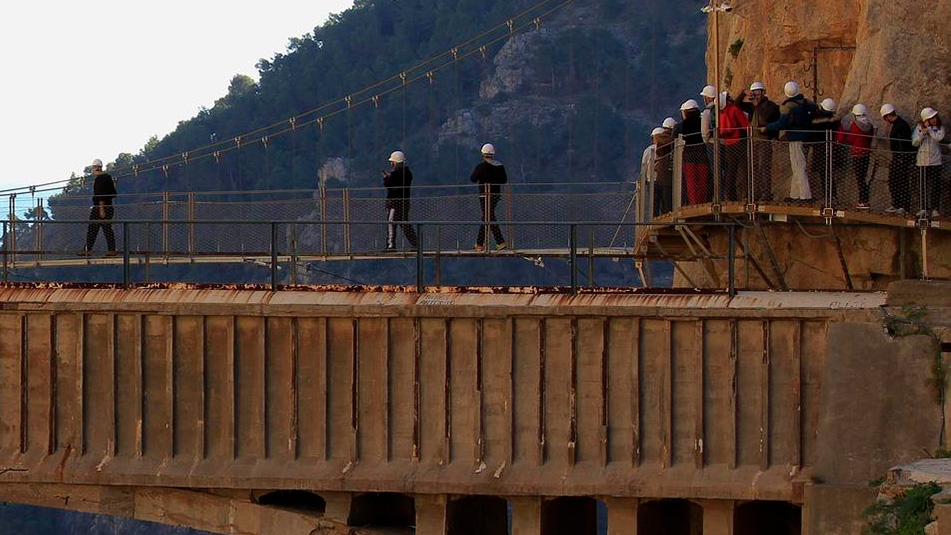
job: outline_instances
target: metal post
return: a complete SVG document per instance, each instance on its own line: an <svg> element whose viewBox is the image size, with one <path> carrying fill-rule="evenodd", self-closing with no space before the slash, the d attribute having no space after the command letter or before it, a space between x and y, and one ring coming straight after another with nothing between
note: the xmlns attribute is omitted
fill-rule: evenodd
<svg viewBox="0 0 951 535"><path fill-rule="evenodd" d="M672 193L672 204L673 218L678 220L682 203L683 187L683 159L684 143L682 135L675 139L674 144L673 159L674 157L673 168Z"/></svg>
<svg viewBox="0 0 951 535"><path fill-rule="evenodd" d="M162 204L163 234L162 242L163 246L163 252L167 257L170 249L169 246L169 227L168 223L169 219L169 195L168 191L164 191L163 194Z"/></svg>
<svg viewBox="0 0 951 535"><path fill-rule="evenodd" d="M826 130L825 141L826 156L825 175L825 196L826 208L834 211L833 178L832 174L833 156L832 130Z"/></svg>
<svg viewBox="0 0 951 535"><path fill-rule="evenodd" d="M595 272L594 249L594 227L592 226L589 236L588 259L588 268L587 275L589 287L595 287Z"/></svg>
<svg viewBox="0 0 951 535"><path fill-rule="evenodd" d="M735 254L736 243L735 230L735 225L731 224L728 228L729 238L728 263L728 292L730 297L734 297L736 295L735 274L735 263L736 259Z"/></svg>
<svg viewBox="0 0 951 535"><path fill-rule="evenodd" d="M127 289L130 287L131 279L131 274L129 242L129 223L123 220L122 224L123 246L123 288Z"/></svg>
<svg viewBox="0 0 951 535"><path fill-rule="evenodd" d="M921 226L921 244L922 266L922 280L928 280L929 278L928 246L928 225L926 224Z"/></svg>
<svg viewBox="0 0 951 535"><path fill-rule="evenodd" d="M326 221L328 220L327 209L327 196L325 187L321 186L319 190L319 203L321 226L321 235L322 251L325 256L328 251L327 241L328 239L328 230Z"/></svg>
<svg viewBox="0 0 951 535"><path fill-rule="evenodd" d="M747 171L748 175L747 180L747 198L746 200L748 209L752 214L753 210L751 205L755 205L756 201L755 191L754 166L754 155L755 147L753 135L753 127L752 125L747 128Z"/></svg>
<svg viewBox="0 0 951 535"><path fill-rule="evenodd" d="M3 221L2 225L3 229L3 237L4 241L3 246L3 257L2 262L3 266L2 273L3 282L6 283L8 282L8 252L9 248L8 239L8 225L6 221Z"/></svg>
<svg viewBox="0 0 951 535"><path fill-rule="evenodd" d="M188 225L188 250L190 254L195 254L195 195L193 192L189 192L187 198L187 208L189 224Z"/></svg>
<svg viewBox="0 0 951 535"><path fill-rule="evenodd" d="M424 257L423 252L423 225L417 223L416 228L417 241L416 256L417 293L425 293Z"/></svg>
<svg viewBox="0 0 951 535"><path fill-rule="evenodd" d="M570 280L570 284L572 292L577 292L578 285L577 276L577 226L571 223L570 228L569 245L570 253L570 257L569 261L571 273Z"/></svg>
<svg viewBox="0 0 951 535"><path fill-rule="evenodd" d="M506 219L509 223L506 234L510 249L514 249L516 244L515 237L515 233L516 227L511 224L514 220L513 213L514 209L513 204L513 200L512 185L506 185L505 187L506 209Z"/></svg>
<svg viewBox="0 0 951 535"><path fill-rule="evenodd" d="M721 166L719 128L720 99L719 96L721 91L720 80L720 58L719 35L719 6L716 5L716 0L711 0L710 4L713 9L714 27L714 66L715 72L714 87L716 88L714 102L714 116L712 119L715 125L714 132L714 180L713 203L715 205L721 202L721 192L720 188L721 174Z"/></svg>
<svg viewBox="0 0 951 535"><path fill-rule="evenodd" d="M9 224L10 222L9 231L9 252L14 256L11 260L15 264L15 254L17 250L16 235L16 206L15 202L16 194L12 194L8 197L9 201Z"/></svg>
<svg viewBox="0 0 951 535"><path fill-rule="evenodd" d="M34 249L39 256L43 248L43 215L45 212L43 206L43 199L41 197L36 199L35 220L35 240Z"/></svg>
<svg viewBox="0 0 951 535"><path fill-rule="evenodd" d="M145 247L145 271L144 275L146 284L151 282L150 264L151 250L151 222L147 221L145 225L146 242Z"/></svg>
<svg viewBox="0 0 951 535"><path fill-rule="evenodd" d="M278 262L277 264L278 254L277 240L278 236L278 225L275 221L271 223L270 253L271 267L270 265L271 273L271 292L278 292Z"/></svg>
<svg viewBox="0 0 951 535"><path fill-rule="evenodd" d="M347 255L351 253L351 217L350 194L350 190L346 188L343 192L344 206L344 219L345 223L344 230L345 251Z"/></svg>
<svg viewBox="0 0 951 535"><path fill-rule="evenodd" d="M291 224L290 248L291 266L291 284L295 285L298 284L297 246L297 239L296 224Z"/></svg>
<svg viewBox="0 0 951 535"><path fill-rule="evenodd" d="M441 243L443 230L441 224L437 228L437 237L435 257L434 270L435 283L436 287L441 286Z"/></svg>

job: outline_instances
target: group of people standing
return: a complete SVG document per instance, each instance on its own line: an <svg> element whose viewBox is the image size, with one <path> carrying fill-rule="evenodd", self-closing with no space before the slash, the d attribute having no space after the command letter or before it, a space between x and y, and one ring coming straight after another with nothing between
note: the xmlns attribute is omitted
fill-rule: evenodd
<svg viewBox="0 0 951 535"><path fill-rule="evenodd" d="M482 160L474 169L470 177L470 181L477 184L479 189L479 203L485 225L480 225L474 249L478 251L484 251L486 247L486 227L490 228L496 243L495 250L504 250L507 246L500 227L497 223L495 212L500 199L502 185L507 183L508 179L504 165L495 158L495 147L488 143L480 149ZM418 237L412 224L408 223L410 207L411 188L413 176L406 162L405 154L401 151L394 151L389 158L391 170L383 172L383 182L387 192L386 204L387 228L387 251L396 251L397 227L401 227L408 244L415 249L418 245Z"/></svg>
<svg viewBox="0 0 951 535"><path fill-rule="evenodd" d="M824 180L829 146L848 155L847 160L855 176L858 194L857 210L869 210L871 191L869 171L876 133L866 105L858 103L843 117L836 116L837 103L829 97L818 104L807 99L796 82L790 80L783 88L784 98L780 104L770 100L763 82L755 82L735 98L708 85L701 90L702 106L692 98L681 104L681 121L669 117L651 133L652 143L643 153L641 172L654 185L654 215L665 213L672 209L673 141L682 136L683 203L699 204L713 201L715 174L710 162L719 158L720 201L740 201L755 199L760 202L773 201L773 141L784 141L788 149L791 178L785 202L808 202L827 195L834 201L837 197L837 183L832 181L830 191L826 193ZM938 112L930 107L920 110L920 121L914 128L898 113L894 105L885 103L879 111L885 125L884 138L891 156L888 182L891 198L890 213L912 213L911 197L913 177L922 176L923 203L917 217L940 217L939 206L943 191L940 172L942 163L941 143L945 142L946 132ZM752 150L747 149L748 136L753 138ZM756 179L750 182L748 175L750 167Z"/></svg>

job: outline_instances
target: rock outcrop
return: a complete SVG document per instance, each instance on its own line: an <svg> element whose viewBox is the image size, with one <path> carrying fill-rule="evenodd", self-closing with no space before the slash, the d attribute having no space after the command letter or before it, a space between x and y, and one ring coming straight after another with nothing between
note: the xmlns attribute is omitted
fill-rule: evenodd
<svg viewBox="0 0 951 535"><path fill-rule="evenodd" d="M780 97L784 82L791 79L799 81L808 97L831 97L840 102L840 111L857 102L864 102L874 111L884 102L892 102L907 118L917 118L917 112L924 106L936 107L947 118L951 109L951 3L946 0L840 0L792 1L733 0L733 12L720 14L720 59L723 85L732 92L738 92L755 80L764 80L774 98ZM712 16L707 56L709 79L713 80L713 31Z"/></svg>

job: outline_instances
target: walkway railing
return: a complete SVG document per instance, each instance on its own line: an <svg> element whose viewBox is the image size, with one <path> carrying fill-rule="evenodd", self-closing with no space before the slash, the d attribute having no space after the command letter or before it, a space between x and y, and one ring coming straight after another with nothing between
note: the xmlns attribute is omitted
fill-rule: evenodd
<svg viewBox="0 0 951 535"><path fill-rule="evenodd" d="M714 170L714 144L686 145L681 137L676 140L667 155L659 159L654 168L655 180L644 172L641 177L641 191L649 192L641 197L637 212L642 219L670 212L678 213L685 206L709 203L716 205L741 204L752 210L765 203L816 207L830 218L842 210L858 210L925 222L951 220L951 158L944 147L940 165L929 167L917 165L917 150L894 152L890 150L890 140L882 137L855 137L869 144L867 148L837 141L833 131L788 132L790 139L802 137L807 140L797 143L781 140L766 139L751 129L743 129L741 139L720 142L720 169Z"/></svg>

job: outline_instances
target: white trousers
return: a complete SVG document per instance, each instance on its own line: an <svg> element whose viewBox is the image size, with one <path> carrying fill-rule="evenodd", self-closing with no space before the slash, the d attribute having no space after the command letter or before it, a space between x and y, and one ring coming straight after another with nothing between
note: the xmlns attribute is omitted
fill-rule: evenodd
<svg viewBox="0 0 951 535"><path fill-rule="evenodd" d="M792 177L790 185L790 198L795 199L808 200L812 198L807 172L807 165L802 142L789 142L790 161L792 173Z"/></svg>

